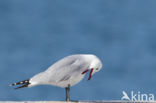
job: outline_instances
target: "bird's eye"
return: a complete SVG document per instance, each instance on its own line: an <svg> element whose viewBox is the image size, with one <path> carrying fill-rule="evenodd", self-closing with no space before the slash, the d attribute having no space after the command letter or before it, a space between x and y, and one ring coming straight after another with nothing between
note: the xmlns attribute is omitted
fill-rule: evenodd
<svg viewBox="0 0 156 103"><path fill-rule="evenodd" d="M97 71L99 68L96 68Z"/></svg>

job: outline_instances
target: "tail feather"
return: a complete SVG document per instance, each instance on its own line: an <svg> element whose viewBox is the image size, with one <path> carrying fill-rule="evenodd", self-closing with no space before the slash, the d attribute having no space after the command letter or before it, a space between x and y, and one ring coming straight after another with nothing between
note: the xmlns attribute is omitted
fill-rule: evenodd
<svg viewBox="0 0 156 103"><path fill-rule="evenodd" d="M10 86L23 85L15 88L15 89L24 88L24 87L28 87L28 86L30 83L28 78L27 80L25 80L11 84Z"/></svg>

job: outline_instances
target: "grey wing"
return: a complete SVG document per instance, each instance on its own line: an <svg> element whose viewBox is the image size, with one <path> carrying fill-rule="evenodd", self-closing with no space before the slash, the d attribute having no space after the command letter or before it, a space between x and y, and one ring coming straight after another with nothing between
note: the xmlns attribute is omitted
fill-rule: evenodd
<svg viewBox="0 0 156 103"><path fill-rule="evenodd" d="M50 80L49 82L56 82L65 81L69 79L73 76L76 76L83 72L85 69L88 69L88 65L87 62L80 58L76 58L72 57L74 58L65 58L57 62L46 70L46 72L50 77L49 76Z"/></svg>

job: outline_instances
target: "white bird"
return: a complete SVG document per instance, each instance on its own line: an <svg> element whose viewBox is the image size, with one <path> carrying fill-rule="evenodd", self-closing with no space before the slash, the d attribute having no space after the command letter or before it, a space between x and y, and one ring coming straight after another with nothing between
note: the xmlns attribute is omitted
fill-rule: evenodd
<svg viewBox="0 0 156 103"><path fill-rule="evenodd" d="M98 57L94 55L90 54L75 54L77 55L72 55L65 57L52 65L45 71L38 74L37 74L31 78L27 80L22 81L11 84L11 86L21 85L23 85L16 88L15 89L26 87L31 87L37 85L51 85L60 87L65 88L66 92L66 101L70 101L70 97L69 93L70 89L70 86L72 86L78 83L82 80L86 73L87 72L90 70L90 72L88 80L90 80L93 74L99 71L102 67L102 63Z"/></svg>

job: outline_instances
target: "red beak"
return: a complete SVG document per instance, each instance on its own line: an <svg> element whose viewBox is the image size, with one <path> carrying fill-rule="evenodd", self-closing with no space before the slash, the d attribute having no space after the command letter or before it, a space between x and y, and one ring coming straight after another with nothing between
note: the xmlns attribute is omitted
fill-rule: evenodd
<svg viewBox="0 0 156 103"><path fill-rule="evenodd" d="M90 80L92 76L93 71L93 67L90 72L88 80ZM84 71L80 74L84 74L88 72L90 70L88 70L88 69Z"/></svg>
<svg viewBox="0 0 156 103"><path fill-rule="evenodd" d="M91 69L88 80L90 80L92 76L93 70L94 69Z"/></svg>
<svg viewBox="0 0 156 103"><path fill-rule="evenodd" d="M88 69L83 72L80 74L85 74L87 71L88 73Z"/></svg>

